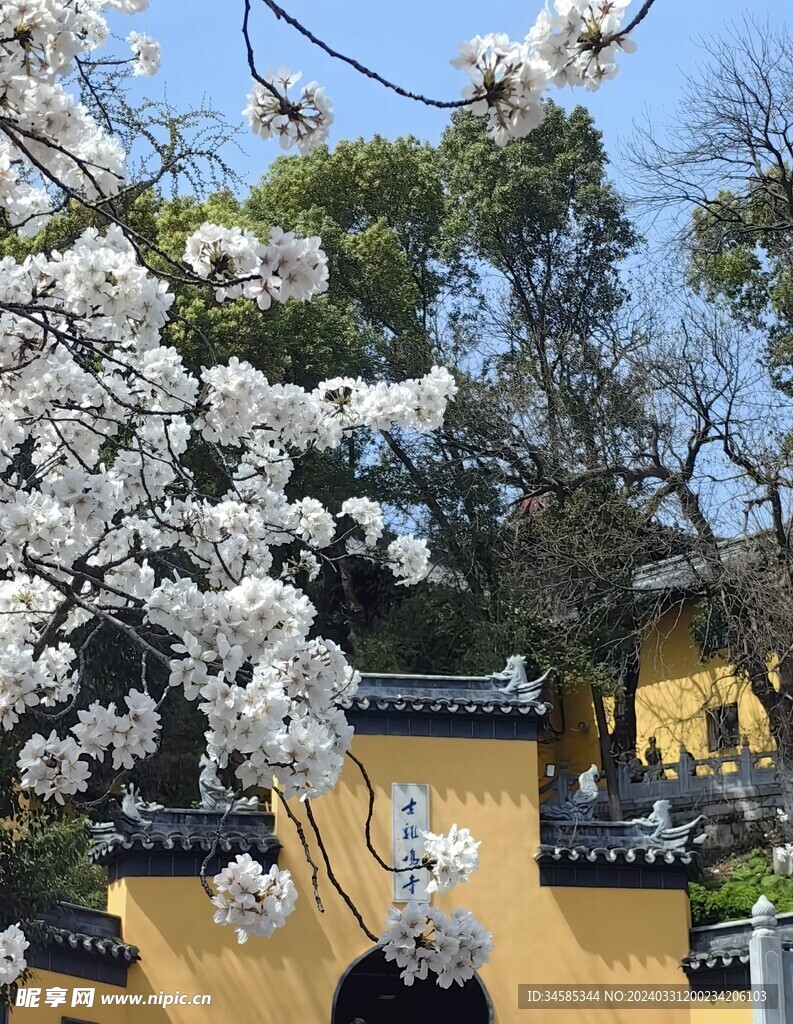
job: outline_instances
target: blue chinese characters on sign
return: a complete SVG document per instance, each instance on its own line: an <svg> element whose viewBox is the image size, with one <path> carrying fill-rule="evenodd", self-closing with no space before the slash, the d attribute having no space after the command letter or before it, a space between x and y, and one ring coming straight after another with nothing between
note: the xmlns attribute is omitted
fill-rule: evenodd
<svg viewBox="0 0 793 1024"><path fill-rule="evenodd" d="M393 875L393 898L395 902L406 902L412 900L424 900L428 878L427 872L420 868L424 847L423 832L429 831L429 788L428 784L404 783L393 783L392 788L393 841L393 865L398 868L415 870L403 870Z"/></svg>

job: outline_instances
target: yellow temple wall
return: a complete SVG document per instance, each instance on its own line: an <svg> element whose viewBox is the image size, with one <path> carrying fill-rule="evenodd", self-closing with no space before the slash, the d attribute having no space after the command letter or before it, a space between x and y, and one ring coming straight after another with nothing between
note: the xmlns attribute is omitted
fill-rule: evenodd
<svg viewBox="0 0 793 1024"><path fill-rule="evenodd" d="M685 978L678 962L688 949L689 913L685 891L540 886L534 854L539 844L537 743L522 741L356 736L354 750L367 766L378 797L372 839L386 859L391 848L391 782L430 783L430 828L444 832L455 822L482 839L479 871L466 883L436 901L447 911L460 904L473 912L494 934L494 952L479 975L494 1005L496 1024L526 1024L528 1011L517 1009L518 984L684 984ZM108 911L122 917L125 940L141 947L142 962L130 969L127 989L103 988L114 992L210 994L212 1006L103 1007L73 1013L78 1019L106 1024L195 1024L329 1024L335 988L349 964L372 947L328 882L315 842L310 844L319 865L324 915L318 913L311 896L311 875L294 828L282 812L277 812L277 833L283 847L278 864L291 870L300 893L296 910L284 928L268 939L253 937L244 945L237 944L232 930L213 924L213 909L196 878L129 877L111 885ZM372 930L379 933L391 901L391 880L366 851L363 834L367 803L365 786L354 765L348 763L337 789L316 803L314 810L336 873ZM552 1011L555 1024L634 1024L635 1009L591 1010L573 1007ZM641 1010L643 1024L692 1024L689 1009ZM53 1024L61 1019L57 1011L19 1009L11 1024ZM49 984L92 984L64 978ZM696 1024L710 1024L700 1013Z"/></svg>
<svg viewBox="0 0 793 1024"><path fill-rule="evenodd" d="M540 744L541 776L547 763L566 764L569 770L577 775L589 768L592 763L600 765L601 761L599 739L592 700L591 690L589 686L581 684L574 690L565 690L560 699L563 711L563 720L564 728L557 742ZM561 726L562 719L557 711L556 720Z"/></svg>
<svg viewBox="0 0 793 1024"><path fill-rule="evenodd" d="M690 1024L721 1024L725 1022L729 1024L754 1024L754 1012L752 1007L748 1005L737 1006L732 1004L725 1008L710 1006L706 1003L694 1003L690 1010Z"/></svg>

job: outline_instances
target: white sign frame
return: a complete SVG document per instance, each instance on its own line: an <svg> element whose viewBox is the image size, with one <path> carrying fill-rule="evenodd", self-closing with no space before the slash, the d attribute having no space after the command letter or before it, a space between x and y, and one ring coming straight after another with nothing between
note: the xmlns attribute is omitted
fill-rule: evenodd
<svg viewBox="0 0 793 1024"><path fill-rule="evenodd" d="M392 865L399 869L415 863L417 871L393 873L393 901L398 904L411 901L426 902L426 884L430 880L426 870L418 868L423 852L423 838L420 833L430 829L429 785L417 783L392 783ZM406 888L412 879L416 880L411 890Z"/></svg>

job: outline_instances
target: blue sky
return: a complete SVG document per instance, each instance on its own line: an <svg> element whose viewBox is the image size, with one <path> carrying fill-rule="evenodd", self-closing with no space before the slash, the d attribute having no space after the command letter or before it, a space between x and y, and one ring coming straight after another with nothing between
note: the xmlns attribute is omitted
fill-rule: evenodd
<svg viewBox="0 0 793 1024"><path fill-rule="evenodd" d="M504 0L491 10L476 0L401 0L397 3L374 3L370 0L281 0L283 6L323 39L401 85L440 99L457 99L466 78L448 64L460 42L480 32L503 31L522 39L540 7L539 0ZM553 98L568 108L580 102L590 108L604 134L608 151L615 155L618 140L629 135L632 121L647 116L658 123L679 97L686 76L702 61L701 38L741 29L740 21L748 11L755 21L782 22L786 0L658 0L635 36L639 52L622 58L620 74L594 95L581 90L552 91ZM178 109L197 104L204 97L234 123L244 124L240 115L250 83L241 31L242 0L151 0L150 10L139 16L113 18L113 29L124 35L133 28L153 35L163 46L163 67L155 79L143 79L137 88L152 99L165 95ZM324 85L337 111L330 141L379 133L390 138L409 133L435 142L447 121L447 114L400 98L316 50L288 26L279 23L259 0L253 0L252 31L259 69L285 64ZM232 156L234 166L251 182L256 181L279 150L276 143L265 143L246 131L240 138L245 153ZM627 13L640 4L634 0ZM619 182L619 167L612 168Z"/></svg>

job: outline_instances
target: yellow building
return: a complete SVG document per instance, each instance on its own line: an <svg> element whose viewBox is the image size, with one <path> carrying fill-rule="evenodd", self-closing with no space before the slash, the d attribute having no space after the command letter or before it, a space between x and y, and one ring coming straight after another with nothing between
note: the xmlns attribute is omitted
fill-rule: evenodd
<svg viewBox="0 0 793 1024"><path fill-rule="evenodd" d="M465 906L494 934L492 959L463 988L441 989L430 980L405 987L365 933L333 884L304 806L290 804L316 865L322 914L312 898L312 875L296 825L277 801L272 813L232 813L227 819L220 851L210 860L209 877L241 850L291 871L300 894L295 912L275 935L238 945L232 931L214 924L212 906L197 876L218 827L219 813L198 809L140 812L141 821L120 816L96 833L96 858L108 868L108 914L67 909L47 948L33 959L34 972L11 1016L11 1024L150 1024L352 1024L408 1024L429 1019L455 1019L461 1024L521 1024L548 1019L556 1024L634 1024L637 1009L616 1002L607 1009L572 1001L550 1013L519 1008L519 987L563 986L590 993L593 986L686 986L683 961L690 951L687 881L696 869L696 856L681 850L656 855L651 848L547 844L540 816L539 739L551 709L544 699L506 696L485 679L369 677L347 711L356 731L352 752L366 766L374 795L371 841L384 860L401 859L406 792L424 794L427 827L441 833L457 822L481 839L480 866L469 882L435 899L443 910ZM409 886L411 877L384 872L367 849L365 831L369 802L365 776L350 760L335 791L315 802L315 817L335 880L350 898L365 927L378 935L396 894ZM680 1003L641 1010L642 1024L717 1024L723 1011ZM92 989L92 1005L73 1005L76 989ZM733 1024L749 1024L750 1011L730 1011ZM65 992L65 1000L46 1005L50 992Z"/></svg>
<svg viewBox="0 0 793 1024"><path fill-rule="evenodd" d="M638 683L635 699L636 723L636 752L643 761L653 736L666 765L678 761L681 746L696 760L736 757L745 744L755 754L773 752L774 746L764 710L746 682L737 680L729 665L719 655L703 658L691 633L691 621L695 610L692 602L681 600L649 627L641 639ZM560 706L555 715L558 736L544 746L543 755L546 762L566 763L574 775L601 759L592 695L586 687L577 691L565 693L558 699Z"/></svg>
<svg viewBox="0 0 793 1024"><path fill-rule="evenodd" d="M673 754L670 760L675 760L681 743L697 759L735 753L745 740L754 751L769 751L774 747L764 710L746 682L738 682L729 666L718 656L702 659L691 633L691 621L694 610L692 603L680 601L649 629L641 647L639 683L636 699L637 727L637 750L644 751L652 735L656 736L659 748Z"/></svg>

